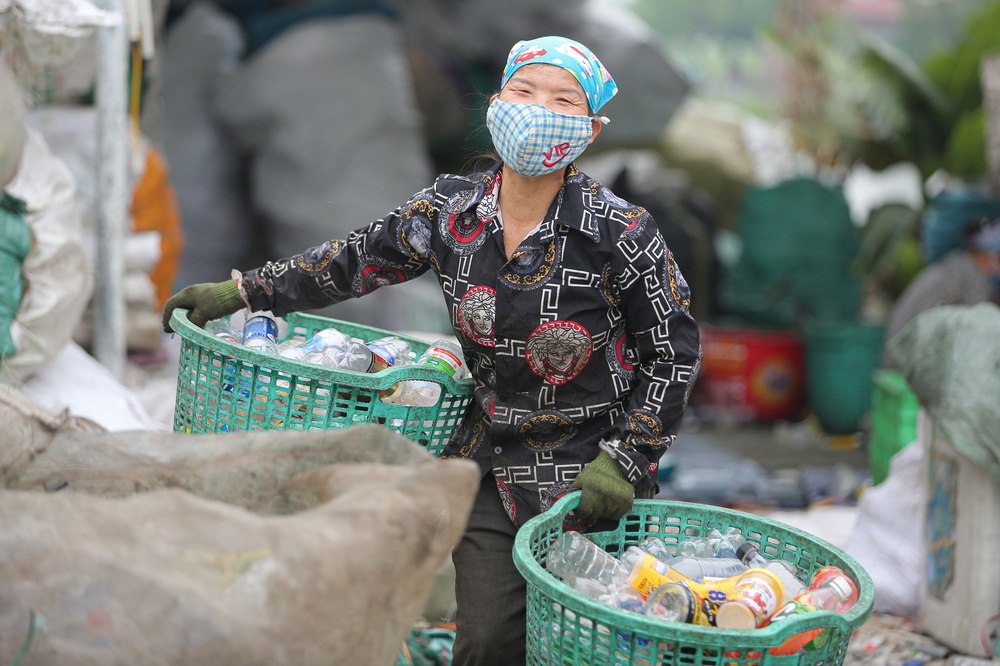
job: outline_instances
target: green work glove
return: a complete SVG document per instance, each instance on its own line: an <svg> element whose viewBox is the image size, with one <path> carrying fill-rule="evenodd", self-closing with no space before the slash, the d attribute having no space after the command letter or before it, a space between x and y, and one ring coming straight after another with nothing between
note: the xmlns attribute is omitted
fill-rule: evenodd
<svg viewBox="0 0 1000 666"><path fill-rule="evenodd" d="M634 491L632 484L628 481L624 471L615 459L603 449L594 460L583 468L570 487L571 490L578 489L582 491L579 506L574 510L577 515L584 518L617 520L633 507Z"/></svg>
<svg viewBox="0 0 1000 666"><path fill-rule="evenodd" d="M201 283L188 286L167 300L164 307L162 322L164 331L169 333L173 331L169 324L173 310L179 308L188 310L188 318L191 323L202 328L205 323L231 314L246 307L235 280L230 280L225 282L215 283Z"/></svg>

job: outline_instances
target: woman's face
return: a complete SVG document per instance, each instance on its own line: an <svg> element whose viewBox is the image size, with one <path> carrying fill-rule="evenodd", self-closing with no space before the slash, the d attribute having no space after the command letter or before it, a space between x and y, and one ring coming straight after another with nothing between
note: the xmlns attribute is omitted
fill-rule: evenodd
<svg viewBox="0 0 1000 666"><path fill-rule="evenodd" d="M490 99L498 98L502 101L521 104L539 104L554 112L569 115L590 115L587 99L582 87L572 73L558 66L538 63L521 67L510 78L499 94ZM596 118L592 123L592 132L588 143L593 143L603 126Z"/></svg>
<svg viewBox="0 0 1000 666"><path fill-rule="evenodd" d="M586 96L581 86L572 73L560 67L547 64L534 64L522 67L513 74L499 94L499 98L503 101L522 104L534 103L544 106L554 112L569 115L588 115L589 111Z"/></svg>

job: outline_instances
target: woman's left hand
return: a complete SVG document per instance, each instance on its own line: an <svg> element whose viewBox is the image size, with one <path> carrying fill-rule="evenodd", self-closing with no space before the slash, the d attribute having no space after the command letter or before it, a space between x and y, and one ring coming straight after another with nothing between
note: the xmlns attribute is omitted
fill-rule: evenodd
<svg viewBox="0 0 1000 666"><path fill-rule="evenodd" d="M595 520L604 519L617 520L632 508L634 497L634 489L627 479L624 471L616 460L608 453L602 450L594 461L584 467L570 487L571 490L578 489L582 491L579 505L574 511L578 516Z"/></svg>

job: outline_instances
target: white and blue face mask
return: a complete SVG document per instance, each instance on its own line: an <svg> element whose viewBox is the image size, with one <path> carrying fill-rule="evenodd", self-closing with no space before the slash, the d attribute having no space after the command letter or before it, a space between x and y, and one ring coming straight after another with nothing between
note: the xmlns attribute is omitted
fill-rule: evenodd
<svg viewBox="0 0 1000 666"><path fill-rule="evenodd" d="M487 124L493 143L505 165L522 176L539 176L564 168L578 158L586 149L593 132L592 119L585 115L572 115L556 113L542 105L510 103L496 99L489 106L487 112Z"/></svg>

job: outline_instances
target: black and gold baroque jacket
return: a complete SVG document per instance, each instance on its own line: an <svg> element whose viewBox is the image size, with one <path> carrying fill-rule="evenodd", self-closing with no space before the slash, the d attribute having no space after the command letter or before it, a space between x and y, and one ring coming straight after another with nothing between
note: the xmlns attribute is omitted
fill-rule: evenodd
<svg viewBox="0 0 1000 666"><path fill-rule="evenodd" d="M394 212L341 240L334 240L244 274L241 285L253 310L269 309L277 315L327 306L434 270L442 290L454 329L475 382L475 399L442 456L475 459L484 474L492 472L511 519L518 525L547 508L566 491L582 467L597 456L601 439L618 439L612 450L641 498L656 494L658 461L675 438L701 360L698 327L689 313L690 290L648 211L618 198L607 188L570 165L564 185L537 229L526 237L510 259L506 258L497 200L501 165L472 176L444 175Z"/></svg>

